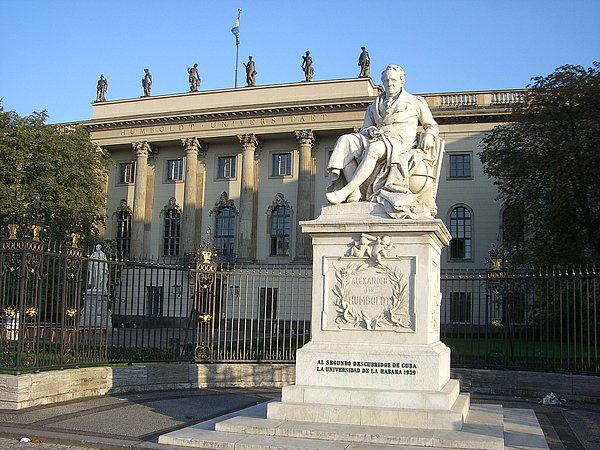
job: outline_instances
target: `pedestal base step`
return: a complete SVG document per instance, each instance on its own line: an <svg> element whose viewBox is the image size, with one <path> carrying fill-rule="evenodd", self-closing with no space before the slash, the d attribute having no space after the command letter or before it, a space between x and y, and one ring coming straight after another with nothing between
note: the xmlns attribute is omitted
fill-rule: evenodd
<svg viewBox="0 0 600 450"><path fill-rule="evenodd" d="M350 393L348 388L342 388L323 386L289 385L282 387L282 403L302 403L340 406L344 405L351 406L405 409L450 410L460 394L459 381L450 379L440 391L415 390L408 390L353 388Z"/></svg>
<svg viewBox="0 0 600 450"><path fill-rule="evenodd" d="M441 448L466 449L484 449L489 450L511 448L548 449L532 410L518 410L517 417L509 410L503 410L502 405L471 405L471 410L462 431L412 429L374 426L328 424L268 419L264 419L264 409L262 414L254 410L248 414L234 416L224 420L217 419L163 435L159 439L159 443L198 448L258 450L301 449L378 450L399 448L406 449ZM505 421L504 416L512 414L512 420Z"/></svg>
<svg viewBox="0 0 600 450"><path fill-rule="evenodd" d="M346 425L326 423L313 423L243 417L236 417L216 424L215 430L228 432L269 436L278 436L290 438L314 439L341 442L357 442L373 444L402 445L429 447L444 447L478 449L482 448L493 449L500 449L504 448L503 433L502 406L494 406L474 411L476 424L465 424L462 431L431 429L412 429L380 426Z"/></svg>
<svg viewBox="0 0 600 450"><path fill-rule="evenodd" d="M469 395L460 394L449 410L386 408L367 406L363 407L357 406L335 405L308 403L273 402L267 405L267 418L303 422L312 422L326 424L342 424L424 429L455 430L461 429L469 411Z"/></svg>

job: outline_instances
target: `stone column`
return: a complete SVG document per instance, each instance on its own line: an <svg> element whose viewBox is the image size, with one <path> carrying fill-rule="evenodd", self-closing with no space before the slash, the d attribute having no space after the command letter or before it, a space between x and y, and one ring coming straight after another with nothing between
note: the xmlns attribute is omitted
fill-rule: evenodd
<svg viewBox="0 0 600 450"><path fill-rule="evenodd" d="M314 202L311 196L312 189L311 188L311 153L315 140L312 130L300 130L294 132L299 145L299 163L298 174L297 197L297 217L298 221L305 221L313 219L313 215L312 206ZM309 260L312 255L312 247L309 236L301 232L301 227L297 224L296 234L295 257L298 260Z"/></svg>
<svg viewBox="0 0 600 450"><path fill-rule="evenodd" d="M181 236L183 255L195 253L196 248L195 236L196 222L197 192L197 177L198 155L200 145L197 138L192 137L181 140L186 154L185 165L185 178L182 225Z"/></svg>
<svg viewBox="0 0 600 450"><path fill-rule="evenodd" d="M103 170L101 174L101 178L103 186L103 194L105 199L109 198L108 197L109 181L109 175L108 170ZM105 239L106 223L105 219L103 219L104 225L98 228L99 233L99 237L102 241ZM106 206L102 208L101 215L102 217L107 218L109 217L108 211ZM100 155L104 152L104 149L96 143L96 153Z"/></svg>
<svg viewBox="0 0 600 450"><path fill-rule="evenodd" d="M133 218L131 238L131 256L142 256L144 245L144 235L145 215L146 193L148 157L151 150L150 145L145 142L136 142L132 144L136 155L135 180L134 191Z"/></svg>
<svg viewBox="0 0 600 450"><path fill-rule="evenodd" d="M259 141L254 134L245 134L243 135L237 135L242 146L242 162L241 183L240 208L238 238L238 259L243 260L250 260L254 259L253 248L253 241L256 235L253 229L254 189L255 185L254 160L254 154Z"/></svg>
<svg viewBox="0 0 600 450"><path fill-rule="evenodd" d="M196 201L195 238L195 242L197 246L202 242L203 236L203 222L202 213L205 205L204 190L206 175L206 165L208 146L207 142L199 140L198 163L196 178L196 195L197 203Z"/></svg>

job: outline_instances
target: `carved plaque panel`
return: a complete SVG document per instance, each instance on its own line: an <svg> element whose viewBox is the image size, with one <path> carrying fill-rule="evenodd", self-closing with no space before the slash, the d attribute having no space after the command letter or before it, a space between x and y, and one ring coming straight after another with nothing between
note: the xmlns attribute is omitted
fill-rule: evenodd
<svg viewBox="0 0 600 450"><path fill-rule="evenodd" d="M414 332L414 259L353 257L325 259L325 308L323 316L323 330L368 330L406 332Z"/></svg>

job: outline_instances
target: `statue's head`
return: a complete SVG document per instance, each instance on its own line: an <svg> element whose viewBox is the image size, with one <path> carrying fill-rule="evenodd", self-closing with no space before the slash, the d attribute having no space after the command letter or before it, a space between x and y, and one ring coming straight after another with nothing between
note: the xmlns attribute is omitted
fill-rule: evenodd
<svg viewBox="0 0 600 450"><path fill-rule="evenodd" d="M395 95L401 91L404 85L405 81L405 75L404 71L400 66L394 65L388 65L382 73L382 77L381 79L384 85L384 88L387 96L391 96Z"/></svg>
<svg viewBox="0 0 600 450"><path fill-rule="evenodd" d="M101 250L102 246L101 244L96 244L95 248L96 252L99 252Z"/></svg>

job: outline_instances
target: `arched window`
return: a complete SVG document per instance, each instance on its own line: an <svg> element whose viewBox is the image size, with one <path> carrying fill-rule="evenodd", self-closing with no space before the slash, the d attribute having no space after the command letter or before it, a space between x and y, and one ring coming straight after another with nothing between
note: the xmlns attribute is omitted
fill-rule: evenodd
<svg viewBox="0 0 600 450"><path fill-rule="evenodd" d="M164 214L163 250L163 254L166 256L178 256L180 249L181 216L180 208L176 205L176 201L173 196L169 201L168 205L165 207L161 213Z"/></svg>
<svg viewBox="0 0 600 450"><path fill-rule="evenodd" d="M452 236L452 239L450 243L450 257L453 259L472 259L472 216L470 210L463 206L453 208L450 214L450 232Z"/></svg>
<svg viewBox="0 0 600 450"><path fill-rule="evenodd" d="M131 210L127 205L126 199L121 199L119 207L113 216L113 218L116 214L117 223L115 241L116 239L116 246L117 254L122 257L127 257L130 255L131 235L132 214Z"/></svg>
<svg viewBox="0 0 600 450"><path fill-rule="evenodd" d="M289 256L291 231L291 208L284 206L278 206L273 209L271 220L271 239L270 252L271 256Z"/></svg>
<svg viewBox="0 0 600 450"><path fill-rule="evenodd" d="M215 223L214 244L217 250L219 259L225 261L234 261L236 252L235 245L235 231L236 217L238 213L233 200L229 200L227 192L222 192L218 202L216 202L214 208L210 211L210 215L215 215Z"/></svg>

